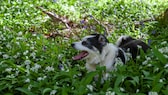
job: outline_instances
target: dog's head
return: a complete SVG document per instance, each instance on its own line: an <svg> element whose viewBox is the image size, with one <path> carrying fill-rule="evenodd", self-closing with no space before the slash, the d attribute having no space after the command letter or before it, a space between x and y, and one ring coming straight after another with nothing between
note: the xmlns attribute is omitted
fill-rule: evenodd
<svg viewBox="0 0 168 95"><path fill-rule="evenodd" d="M74 48L81 51L81 53L73 57L73 60L79 60L84 59L91 58L95 56L100 55L102 51L104 46L108 43L109 43L109 42L105 36L101 34L91 34L91 35L84 37L81 41L77 42L75 42L71 44L73 48Z"/></svg>

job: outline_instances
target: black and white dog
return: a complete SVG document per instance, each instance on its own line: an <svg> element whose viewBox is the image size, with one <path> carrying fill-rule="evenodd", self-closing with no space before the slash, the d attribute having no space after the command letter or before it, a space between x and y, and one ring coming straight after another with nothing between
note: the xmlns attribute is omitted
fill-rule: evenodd
<svg viewBox="0 0 168 95"><path fill-rule="evenodd" d="M91 71L95 71L97 65L101 66L105 66L106 68L107 73L115 68L116 59L120 59L123 64L125 64L127 60L127 58L126 53L129 52L132 56L133 60L136 60L136 58L139 54L139 49L138 49L140 46L145 53L150 47L146 44L143 42L139 40L137 40L129 36L122 36L117 40L116 45L109 43L108 39L103 35L101 34L91 34L91 35L84 37L81 41L72 43L72 47L76 49L81 51L81 53L73 57L73 60L80 60L85 59L86 61L86 68L89 72Z"/></svg>

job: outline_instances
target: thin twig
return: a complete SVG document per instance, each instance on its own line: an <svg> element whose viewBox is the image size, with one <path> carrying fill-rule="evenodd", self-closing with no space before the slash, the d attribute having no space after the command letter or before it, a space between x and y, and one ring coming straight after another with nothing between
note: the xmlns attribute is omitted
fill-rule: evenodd
<svg viewBox="0 0 168 95"><path fill-rule="evenodd" d="M109 30L107 26L106 26L94 17L89 15L84 18L90 17L94 20L100 25L104 28L104 35L107 36L109 32Z"/></svg>

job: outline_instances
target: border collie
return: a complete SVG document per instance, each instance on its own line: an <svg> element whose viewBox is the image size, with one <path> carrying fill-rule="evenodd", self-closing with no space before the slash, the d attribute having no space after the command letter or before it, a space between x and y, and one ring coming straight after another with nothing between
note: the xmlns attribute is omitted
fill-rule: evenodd
<svg viewBox="0 0 168 95"><path fill-rule="evenodd" d="M115 69L115 67L116 59L120 59L120 61L124 64L126 63L127 59L126 53L129 52L132 56L133 60L135 61L137 56L139 55L139 49L138 49L140 46L145 53L150 47L146 44L143 42L139 40L137 40L129 36L122 36L117 40L116 45L109 43L108 39L103 35L101 34L91 34L91 35L84 37L81 41L72 43L71 46L77 50L78 50L82 51L77 55L73 57L73 60L86 60L86 68L89 72L91 71L95 71L97 65L101 66L105 66L106 68L106 72L108 72L114 69ZM108 75L106 76L105 74L104 79L106 79Z"/></svg>

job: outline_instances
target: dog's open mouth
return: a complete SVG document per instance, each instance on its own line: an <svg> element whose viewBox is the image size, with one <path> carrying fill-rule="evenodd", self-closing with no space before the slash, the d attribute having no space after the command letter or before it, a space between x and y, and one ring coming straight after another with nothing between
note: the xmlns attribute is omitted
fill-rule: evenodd
<svg viewBox="0 0 168 95"><path fill-rule="evenodd" d="M89 53L87 51L83 51L81 52L77 55L71 58L74 60L80 60L86 57Z"/></svg>

